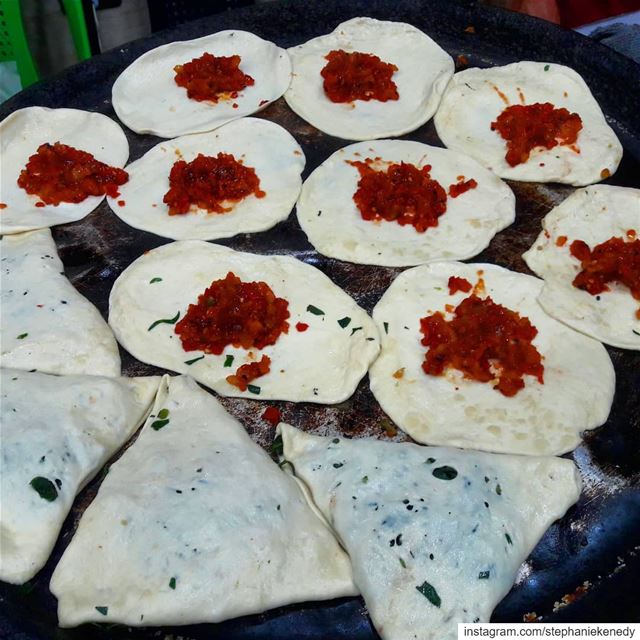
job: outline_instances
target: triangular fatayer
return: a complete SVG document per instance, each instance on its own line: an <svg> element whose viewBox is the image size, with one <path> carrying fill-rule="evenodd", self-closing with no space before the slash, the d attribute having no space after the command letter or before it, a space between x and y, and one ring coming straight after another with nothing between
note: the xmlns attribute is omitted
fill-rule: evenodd
<svg viewBox="0 0 640 640"><path fill-rule="evenodd" d="M457 622L489 621L492 610L511 588L519 567L553 521L561 517L578 498L581 487L577 469L570 460L547 457L517 457L403 443L310 436L286 424L281 424L285 458L293 464L297 477L307 485L318 508L333 527L350 555L355 581L362 594L377 631L384 640L440 640L457 638Z"/></svg>
<svg viewBox="0 0 640 640"><path fill-rule="evenodd" d="M73 287L64 274L64 270L49 229L4 237L0 243L1 303L1 366L57 374L81 374L115 376L120 375L120 359L117 344L111 331L97 309Z"/></svg>
<svg viewBox="0 0 640 640"><path fill-rule="evenodd" d="M24 583L35 575L46 562L76 495L94 476L111 456L125 443L144 419L152 404L159 382L159 377L123 378L107 378L96 376L55 376L3 368L0 373L1 389L2 454L0 472L0 579L12 583Z"/></svg>
<svg viewBox="0 0 640 640"><path fill-rule="evenodd" d="M132 625L158 625L215 622L301 601L318 600L355 594L348 558L324 523L309 508L294 480L278 468L221 405L190 378L183 376L164 380L153 410L138 439L111 468L97 496L83 516L75 536L52 576L51 590L58 599L58 615L61 626L72 626L87 622L116 622Z"/></svg>

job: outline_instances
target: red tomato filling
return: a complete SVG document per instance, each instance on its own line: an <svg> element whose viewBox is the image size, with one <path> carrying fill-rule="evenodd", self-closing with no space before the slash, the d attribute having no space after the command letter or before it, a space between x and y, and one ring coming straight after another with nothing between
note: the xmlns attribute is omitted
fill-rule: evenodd
<svg viewBox="0 0 640 640"><path fill-rule="evenodd" d="M269 357L264 355L259 362L253 362L240 366L234 374L226 377L226 381L230 384L237 387L241 391L246 391L249 385L257 378L269 373L271 361Z"/></svg>
<svg viewBox="0 0 640 640"><path fill-rule="evenodd" d="M454 276L451 276L448 280L449 295L452 295L459 291L467 293L472 290L472 285L467 279Z"/></svg>
<svg viewBox="0 0 640 640"><path fill-rule="evenodd" d="M258 349L274 344L281 333L288 333L289 325L286 321L289 316L287 299L277 298L266 282L243 282L230 271L224 279L215 281L199 296L196 304L190 304L185 316L175 325L175 332L180 337L184 351L202 350L206 353L220 355L227 345L247 349L254 348Z"/></svg>
<svg viewBox="0 0 640 640"><path fill-rule="evenodd" d="M239 91L255 84L254 79L239 68L241 57L237 55L217 57L205 52L201 57L193 59L189 62L174 67L176 84L186 89L189 98L199 101L212 101L216 103L221 99L236 98Z"/></svg>
<svg viewBox="0 0 640 640"><path fill-rule="evenodd" d="M254 169L243 165L230 154L220 153L215 157L199 154L194 160L188 163L183 160L175 162L171 170L169 178L170 188L163 198L163 202L169 206L169 215L187 214L193 204L212 213L224 213L230 211L231 207L224 207L223 202L237 202L252 194L259 198L265 197L265 192L260 190L260 181Z"/></svg>
<svg viewBox="0 0 640 640"><path fill-rule="evenodd" d="M273 426L277 426L281 420L281 413L278 407L270 406L266 408L261 417Z"/></svg>
<svg viewBox="0 0 640 640"><path fill-rule="evenodd" d="M448 191L448 195L452 198L456 198L469 190L474 189L478 186L476 179L471 179L464 181L464 177L455 184L450 185Z"/></svg>
<svg viewBox="0 0 640 640"><path fill-rule="evenodd" d="M358 100L377 100L383 102L400 99L396 84L392 80L393 73L399 69L395 65L385 62L375 55L357 52L348 53L341 49L332 51L324 57L328 62L321 71L325 93L332 102L339 103L346 103Z"/></svg>
<svg viewBox="0 0 640 640"><path fill-rule="evenodd" d="M581 270L572 282L575 287L586 291L593 296L608 290L607 282L618 282L628 287L634 299L640 300L640 239L625 242L622 238L614 237L590 249L584 241L580 240L573 241L570 246L571 255L581 261ZM636 315L640 318L640 311Z"/></svg>
<svg viewBox="0 0 640 640"><path fill-rule="evenodd" d="M461 371L466 378L483 382L498 382L493 387L505 396L511 397L524 387L523 375L534 375L542 385L544 368L541 355L531 343L538 332L528 319L501 305L494 303L490 297L482 299L473 294L461 302L454 310L454 317L448 321L440 311L420 320L420 328L424 337L420 344L429 347L422 368L427 375L443 375L446 369L452 368Z"/></svg>
<svg viewBox="0 0 640 640"><path fill-rule="evenodd" d="M525 162L529 159L531 151L537 147L551 149L559 145L570 145L575 143L582 126L582 121L579 115L575 113L570 113L566 108L555 108L551 103L537 103L529 105L513 105L506 108L491 125L491 130L497 131L507 143L506 161L511 167Z"/></svg>
<svg viewBox="0 0 640 640"><path fill-rule="evenodd" d="M361 176L353 198L364 220L381 220L394 221L401 225L413 225L418 232L424 232L427 228L438 226L438 217L445 213L447 195L443 187L430 177L431 165L426 165L420 169L414 165L402 162L398 164L390 164L385 170L377 171L370 166L373 161L368 159L364 161L348 161L351 165L357 168Z"/></svg>
<svg viewBox="0 0 640 640"><path fill-rule="evenodd" d="M96 160L92 154L61 143L57 142L53 144L45 143L39 146L36 153L30 157L25 168L21 172L17 182L27 193L38 196L46 204L57 205L61 202L78 203L90 196L108 195L112 197L118 197L118 187L128 181L128 173L122 169L113 167Z"/></svg>

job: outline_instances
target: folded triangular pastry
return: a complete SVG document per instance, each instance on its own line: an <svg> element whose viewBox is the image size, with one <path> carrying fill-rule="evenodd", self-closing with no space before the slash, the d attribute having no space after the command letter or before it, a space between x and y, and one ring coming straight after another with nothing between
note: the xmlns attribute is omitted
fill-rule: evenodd
<svg viewBox="0 0 640 640"><path fill-rule="evenodd" d="M12 583L24 583L35 575L47 561L76 495L94 476L106 462L129 438L145 418L153 402L160 378L156 377L126 378L106 378L98 376L56 376L2 368L0 372L2 454L0 470L0 579Z"/></svg>
<svg viewBox="0 0 640 640"><path fill-rule="evenodd" d="M191 377L181 376L164 379L152 413L134 445L112 466L95 499L83 515L76 534L52 576L51 590L57 598L60 626L72 626L87 622L117 622L129 625L164 625L215 622L296 602L355 595L348 558L324 523L312 512L294 479L282 471L210 394L199 388Z"/></svg>
<svg viewBox="0 0 640 640"><path fill-rule="evenodd" d="M281 428L284 458L292 464L298 479L308 487L316 505L338 535L351 558L354 579L363 596L376 629L384 640L440 640L457 638L457 623L488 621L496 604L506 595L513 583L518 569L552 522L561 517L579 496L581 486L576 467L570 460L548 457L522 457L363 439L326 438L309 435L283 423Z"/></svg>
<svg viewBox="0 0 640 640"><path fill-rule="evenodd" d="M58 374L78 374L116 376L120 375L120 358L116 341L110 329L96 308L74 288L64 274L64 270L49 228L31 232L5 236L0 243L1 293L1 353L0 362L2 366Z"/></svg>

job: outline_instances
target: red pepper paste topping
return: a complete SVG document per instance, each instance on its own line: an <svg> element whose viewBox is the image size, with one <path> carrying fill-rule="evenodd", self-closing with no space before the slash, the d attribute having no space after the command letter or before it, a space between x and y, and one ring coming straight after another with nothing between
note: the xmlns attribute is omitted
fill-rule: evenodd
<svg viewBox="0 0 640 640"><path fill-rule="evenodd" d="M577 288L584 290L592 295L596 295L609 290L607 283L616 281L628 287L634 299L640 300L640 239L625 242L622 238L614 237L596 246L591 250L583 240L576 240L571 243L570 248L571 255L581 261L581 270L574 279L572 284Z"/></svg>
<svg viewBox="0 0 640 640"><path fill-rule="evenodd" d="M325 93L332 102L339 103L346 103L358 100L377 100L383 102L400 99L396 84L392 80L393 73L398 70L396 65L384 62L378 56L358 52L348 53L342 49L329 52L325 57L328 62L320 73L324 80L323 85Z"/></svg>
<svg viewBox="0 0 640 640"><path fill-rule="evenodd" d="M472 290L472 285L467 279L454 276L451 276L448 280L449 295L454 295L456 292L461 291L467 293Z"/></svg>
<svg viewBox="0 0 640 640"><path fill-rule="evenodd" d="M455 316L448 322L440 311L419 320L421 331L424 336L421 344L429 348L422 366L427 375L443 375L446 369L453 368L462 372L466 378L483 382L498 381L493 387L505 396L511 397L524 387L523 375L534 375L542 385L544 368L541 355L531 343L538 332L528 319L501 305L494 303L490 297L482 299L473 294L461 302L455 310Z"/></svg>
<svg viewBox="0 0 640 640"><path fill-rule="evenodd" d="M262 419L269 423L274 427L278 425L281 420L281 413L278 408L273 406L268 406L265 410L262 415Z"/></svg>
<svg viewBox="0 0 640 640"><path fill-rule="evenodd" d="M441 185L430 177L431 165L425 165L421 169L409 163L389 164L386 170L377 171L370 166L373 161L369 157L365 162L357 161L347 161L353 166L357 168L361 176L357 190L353 197L363 219L371 221L380 220L394 221L401 225L412 224L419 233L425 232L427 228L438 226L438 217L445 213L447 194Z"/></svg>
<svg viewBox="0 0 640 640"><path fill-rule="evenodd" d="M17 184L28 193L39 197L44 204L37 203L36 206L57 205L62 202L77 203L81 202L89 196L102 196L106 194L113 198L119 196L118 187L128 181L128 173L122 169L110 166L95 159L93 155L70 146L57 142L53 144L45 143L39 146L36 153L30 157L25 168L21 171Z"/></svg>
<svg viewBox="0 0 640 640"><path fill-rule="evenodd" d="M637 233L635 229L630 229L626 231L626 235L630 240L634 240L637 236Z"/></svg>
<svg viewBox="0 0 640 640"><path fill-rule="evenodd" d="M269 357L264 355L259 362L254 362L242 365L237 370L234 375L227 376L226 381L230 384L237 387L241 391L246 391L250 383L257 378L269 373L271 361Z"/></svg>
<svg viewBox="0 0 640 640"><path fill-rule="evenodd" d="M295 327L298 332L305 332L309 327L308 323L299 322L297 323L296 323Z"/></svg>
<svg viewBox="0 0 640 640"><path fill-rule="evenodd" d="M477 181L474 179L464 180L464 176L455 184L450 185L448 191L448 195L452 198L456 198L469 190L474 189L478 186Z"/></svg>
<svg viewBox="0 0 640 640"><path fill-rule="evenodd" d="M0 203L0 210L3 209L7 208L7 204L5 203Z"/></svg>
<svg viewBox="0 0 640 640"><path fill-rule="evenodd" d="M537 147L551 149L559 145L571 145L575 143L582 126L582 121L578 113L571 113L565 108L556 108L550 103L536 103L529 105L513 105L506 108L491 125L491 130L497 131L507 143L506 161L512 167L527 161L532 150Z"/></svg>
<svg viewBox="0 0 640 640"><path fill-rule="evenodd" d="M561 235L560 237L559 235L555 242L556 246L561 247L565 245L568 239L567 236Z"/></svg>
<svg viewBox="0 0 640 640"><path fill-rule="evenodd" d="M201 57L193 59L189 62L174 67L176 84L186 89L189 98L199 101L211 101L216 103L223 99L236 98L239 91L255 84L254 79L243 72L239 67L242 58L238 55L228 56L215 56L205 52Z"/></svg>
<svg viewBox="0 0 640 640"><path fill-rule="evenodd" d="M289 316L287 299L277 298L266 282L243 282L234 273L229 272L225 278L214 282L199 296L196 304L190 304L185 316L175 325L175 333L179 335L185 351L201 350L206 353L220 355L227 345L247 349L254 348L261 349L266 346L274 344L281 333L288 333L289 326L286 321Z"/></svg>
<svg viewBox="0 0 640 640"><path fill-rule="evenodd" d="M261 199L266 195L260 188L260 181L254 169L243 165L235 159L233 155L220 152L216 157L200 154L191 162L180 160L174 163L169 176L170 189L163 198L163 202L169 206L169 215L179 215L188 213L192 204L211 213L225 213L233 208L222 206L224 202L237 202L252 194Z"/></svg>

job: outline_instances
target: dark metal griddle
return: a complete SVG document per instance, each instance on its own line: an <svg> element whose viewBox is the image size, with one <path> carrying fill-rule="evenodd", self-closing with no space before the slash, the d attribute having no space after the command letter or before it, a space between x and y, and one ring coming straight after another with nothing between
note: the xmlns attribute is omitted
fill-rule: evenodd
<svg viewBox="0 0 640 640"><path fill-rule="evenodd" d="M233 28L249 30L286 48L330 31L342 21L359 15L409 22L428 33L455 58L462 53L472 66L493 66L524 59L568 64L584 77L626 149L619 171L606 183L640 188L640 67L603 46L542 21L507 12L480 7L470 0L319 0L312 2L290 0L263 4L199 20L119 48L74 67L53 79L28 89L0 106L0 119L24 106L71 107L101 112L116 119L110 100L112 83L121 71L142 53L163 43L199 37L219 30ZM640 621L640 438L640 353L609 348L617 373L616 397L607 425L586 435L584 443L572 454L585 480L582 496L561 522L553 525L525 564L513 589L497 608L492 619L497 622L518 622L534 611L542 621ZM27 586L15 587L0 582L0 637L18 640L176 639L191 640L374 640L376 636L360 598L296 605L219 624L157 629L132 629L122 626L88 625L72 630L58 629L54 599L47 589L51 574L85 507L94 498L100 477L79 495L47 566ZM106 316L109 291L118 274L144 251L168 241L126 226L104 204L81 222L54 228L53 233L69 278ZM355 265L322 257L312 250L293 215L266 233L239 236L221 243L237 249L259 253L288 253L317 266L370 311L400 269ZM557 185L509 183L517 196L517 219L475 260L492 262L519 271L528 271L520 256L538 234L542 217L574 189ZM278 402L284 419L302 428L390 438L380 425L384 416L363 380L352 399L332 407ZM323 134L292 113L281 99L259 115L285 126L301 144L307 157L306 175L346 142ZM223 399L224 406L241 419L258 442L266 447L273 433L259 417L266 404L251 400ZM133 161L160 140L127 131ZM128 376L163 372L141 363L123 351L123 370ZM405 138L441 146L431 121ZM565 597L569 604L555 607Z"/></svg>

